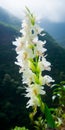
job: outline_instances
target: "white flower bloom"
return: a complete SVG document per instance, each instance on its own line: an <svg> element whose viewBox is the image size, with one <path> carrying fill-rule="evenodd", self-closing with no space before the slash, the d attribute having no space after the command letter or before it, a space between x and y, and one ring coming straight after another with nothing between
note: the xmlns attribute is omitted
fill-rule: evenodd
<svg viewBox="0 0 65 130"><path fill-rule="evenodd" d="M36 55L43 56L43 52L44 53L48 50L42 46L44 46L46 42L45 41L43 42L39 40L40 41L37 41L33 40L33 42L36 46L35 45L35 50L34 51L36 52L34 52Z"/></svg>
<svg viewBox="0 0 65 130"><path fill-rule="evenodd" d="M26 21L28 20L24 21L22 25L23 25L23 29L19 31L24 35L22 36L25 36L27 40L32 39L36 37L38 33L37 29L35 25L33 26L30 22L30 20Z"/></svg>
<svg viewBox="0 0 65 130"><path fill-rule="evenodd" d="M24 70L23 75L23 83L25 83L29 85L34 81L34 73L28 68Z"/></svg>
<svg viewBox="0 0 65 130"><path fill-rule="evenodd" d="M20 41L21 37L17 38L16 37L16 41L13 41L12 44L16 46L18 46Z"/></svg>
<svg viewBox="0 0 65 130"><path fill-rule="evenodd" d="M26 6L26 10L25 15L26 13L25 19L22 24L22 29L20 31L22 34L22 36L16 39L17 40L12 43L16 46L16 51L17 55L16 60L17 58L17 62L14 62L20 67L19 72L22 73L23 73L23 83L26 83L28 87L26 87L26 92L25 96L29 98L29 100L27 104L27 107L34 106L40 106L40 95L44 95L45 93L44 88L41 86L47 84L48 86L50 82L54 82L54 80L49 76L48 75L42 76L42 71L46 70L50 71L51 70L50 65L51 67L51 63L47 61L45 57L45 53L47 50L44 46L46 42L47 41L42 41L38 39L38 34L42 36L45 35L42 28L37 24L36 25L36 20L35 16L31 13L29 9Z"/></svg>
<svg viewBox="0 0 65 130"><path fill-rule="evenodd" d="M44 88L43 87L36 84L35 85L33 84L31 85L29 86L31 87L27 87L26 90L27 94L24 96L30 98L27 104L27 108L31 106L40 106L40 102L38 97L41 93L41 95L45 95L45 91L43 90Z"/></svg>
<svg viewBox="0 0 65 130"><path fill-rule="evenodd" d="M22 60L23 62L25 60L26 61L30 58L34 58L34 56L32 50L29 48L25 48L25 49L21 51L17 57L16 57L18 61Z"/></svg>
<svg viewBox="0 0 65 130"><path fill-rule="evenodd" d="M47 70L50 71L51 70L51 66L50 68L51 64L51 63L46 60L46 58L42 57L42 66L43 70Z"/></svg>
<svg viewBox="0 0 65 130"><path fill-rule="evenodd" d="M48 71L52 70L51 69L50 65L51 67L51 63L47 61L46 60L43 56L43 59L40 61L38 61L38 66L37 66L39 70L39 67L41 71L47 70Z"/></svg>
<svg viewBox="0 0 65 130"><path fill-rule="evenodd" d="M14 40L12 44L16 46L19 46L20 42L21 44L24 43L24 38L23 37L19 37L18 39L17 37L15 42Z"/></svg>
<svg viewBox="0 0 65 130"><path fill-rule="evenodd" d="M36 36L42 32L40 31L43 31L41 27L40 29L40 26L35 23L35 19L32 15L31 17L27 12L26 16L26 20L23 21L22 25L23 29L19 31L24 35L22 36L25 36L27 40L32 39L33 41L33 38L38 37ZM32 24L32 21L34 21L34 24Z"/></svg>
<svg viewBox="0 0 65 130"><path fill-rule="evenodd" d="M23 20L22 23L22 28L26 28L27 26L26 20ZM21 31L20 30L20 32L21 32Z"/></svg>
<svg viewBox="0 0 65 130"><path fill-rule="evenodd" d="M20 37L16 39L16 41L12 42L14 43L12 44L16 46L16 50L17 54L19 54L21 50L25 49L26 45L26 42L25 37Z"/></svg>
<svg viewBox="0 0 65 130"><path fill-rule="evenodd" d="M16 57L17 61L17 62L14 63L20 66L20 69L21 67L23 71L24 69L28 68L28 66L27 57L26 59L27 55L26 53L22 53L20 54ZM20 70L20 72L21 72L21 71Z"/></svg>
<svg viewBox="0 0 65 130"><path fill-rule="evenodd" d="M43 85L47 84L48 86L49 84L50 83L55 81L52 79L53 78L47 75L46 74L43 78Z"/></svg>
<svg viewBox="0 0 65 130"><path fill-rule="evenodd" d="M44 30L37 24L36 23L35 27L37 31L37 34L39 34Z"/></svg>
<svg viewBox="0 0 65 130"><path fill-rule="evenodd" d="M27 103L26 109L27 108L29 108L31 106L39 106L39 101L38 97L34 97L30 98L30 99ZM31 97L31 96L30 95L30 97Z"/></svg>

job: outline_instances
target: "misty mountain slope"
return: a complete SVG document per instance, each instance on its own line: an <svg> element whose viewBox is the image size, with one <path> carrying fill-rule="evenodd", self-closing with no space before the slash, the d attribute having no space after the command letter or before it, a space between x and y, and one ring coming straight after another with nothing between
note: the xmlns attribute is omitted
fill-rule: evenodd
<svg viewBox="0 0 65 130"><path fill-rule="evenodd" d="M0 23L0 44L9 44L7 43L11 42L14 37L15 40L16 35L19 33L15 28L11 27L10 26L3 23ZM8 40L7 41L7 39L8 39ZM10 43L10 44L11 44L12 43Z"/></svg>
<svg viewBox="0 0 65 130"><path fill-rule="evenodd" d="M22 75L19 75L19 66L15 65L14 62L16 61L16 57L15 46L12 45L12 41L14 41L16 37L18 37L20 35L19 31L18 31L16 26L19 25L15 23L16 24L12 27L11 25L13 24L9 24L9 21L7 13L6 12L7 22L1 19L0 26L0 129L3 130L10 130L10 127L19 126L26 126L26 128L28 128L30 124L30 122L28 118L28 110L25 109L25 107L26 103L25 103L27 99L25 98L24 100L23 97L24 97L22 93L24 93L24 89L19 89L22 87L23 87L21 80ZM40 36L39 35L39 39L44 40L48 41L47 42L45 46L47 49L46 55L47 54L48 54L47 57L46 57L49 62L51 62L51 68L52 68L50 72L43 72L43 74L49 74L56 82L56 83L61 81L64 80L65 80L65 49L61 48L51 36L46 32L46 35L44 37ZM47 103L52 104L50 103L50 99L51 93L50 95L50 91L48 88L47 92L48 90L49 97L45 99L47 99ZM2 15L3 17L4 19L4 15ZM9 15L10 17L10 14Z"/></svg>
<svg viewBox="0 0 65 130"><path fill-rule="evenodd" d="M16 59L16 53L14 49L14 46L12 45L12 41L15 40L16 37L19 36L19 32L14 29L10 27L8 27L4 25L0 24L0 73L8 73L15 77L16 74L16 76L19 75L18 72L17 73L19 67L16 65L14 63ZM46 47L48 51L47 52L48 56L47 57L48 61L50 61L52 65L51 68L52 66L52 72L51 70L50 75L52 75L54 79L59 80L65 80L65 61L64 63L65 57L65 49L62 48L58 46L58 45L52 37L47 33L46 34L44 37L40 37L42 41L43 40L46 40L47 42L45 46ZM14 71L14 76L13 74Z"/></svg>
<svg viewBox="0 0 65 130"><path fill-rule="evenodd" d="M18 65L17 67L14 63L16 59L16 54L14 48L13 44L12 46L12 41L15 40L16 37L19 36L19 31L18 33L17 28L15 28L17 25L15 22L15 27L14 26L12 27L11 28L11 24L8 24L7 26L6 21L3 22L5 23L1 22L0 25L0 71L3 73L9 73L13 76L16 75L17 77L18 73ZM48 56L47 57L48 61L50 61L52 65L51 68L52 66L52 72L51 70L50 75L52 75L54 79L59 80L65 80L65 49L61 48L51 36L47 33L46 34L44 37L39 37L43 40L46 40L47 42L45 46L46 47L48 51L47 52ZM5 15L0 16L3 18L6 17L7 23L9 22L10 13L9 16L7 12L4 12L4 10L0 9L3 13ZM13 17L11 14L11 18ZM3 20L1 19L0 19L1 21ZM14 75L12 73L14 72ZM17 18L16 21L18 20ZM18 26L20 25L19 23ZM17 76L16 74L17 72Z"/></svg>
<svg viewBox="0 0 65 130"><path fill-rule="evenodd" d="M41 24L41 26L44 27L45 30L56 40L59 44L60 45L64 48L65 46L65 23L55 23L47 21L43 21L42 19Z"/></svg>
<svg viewBox="0 0 65 130"><path fill-rule="evenodd" d="M42 20L40 24L54 39L58 42L58 44L64 48L65 46L65 23L55 23L43 20ZM5 23L3 24L9 25L19 30L21 26L21 20L11 14L6 10L0 7L0 23Z"/></svg>
<svg viewBox="0 0 65 130"><path fill-rule="evenodd" d="M0 23L5 23L3 24L9 25L18 29L20 29L21 24L21 20L14 16L6 10L0 7Z"/></svg>
<svg viewBox="0 0 65 130"><path fill-rule="evenodd" d="M15 79L17 77L16 74L19 75L18 72L18 65L17 67L14 63L16 59L16 54L14 48L12 44L12 41L14 41L17 35L18 37L19 33L17 30L16 30L10 27L8 27L2 24L0 24L0 76L1 78L4 74L8 73L14 77Z"/></svg>

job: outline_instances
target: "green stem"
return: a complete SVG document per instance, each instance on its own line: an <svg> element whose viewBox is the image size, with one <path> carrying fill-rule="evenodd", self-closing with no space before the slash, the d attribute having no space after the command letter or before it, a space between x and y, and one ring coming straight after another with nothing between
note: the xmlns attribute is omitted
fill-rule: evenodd
<svg viewBox="0 0 65 130"><path fill-rule="evenodd" d="M45 119L46 117L47 124L49 128L55 128L56 127L55 124L54 120L50 111L50 110L46 104L41 101L41 102L40 106L41 104L40 108L42 113L45 114Z"/></svg>

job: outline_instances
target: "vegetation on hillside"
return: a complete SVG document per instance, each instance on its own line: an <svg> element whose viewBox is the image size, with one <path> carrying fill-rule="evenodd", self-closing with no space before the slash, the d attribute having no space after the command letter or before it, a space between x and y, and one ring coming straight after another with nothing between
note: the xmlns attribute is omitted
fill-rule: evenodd
<svg viewBox="0 0 65 130"><path fill-rule="evenodd" d="M31 128L31 130L33 130L33 126L31 126L28 116L28 111L25 107L26 100L22 94L24 91L24 90L20 88L23 87L22 82L22 78L18 72L18 68L14 63L16 55L15 53L15 49L13 45L12 46L12 41L16 39L14 38L17 37L21 34L16 30L18 29L12 28L10 24L6 25L5 23L0 22L0 129L3 130L9 130L10 128L14 128L16 126L26 126L26 128ZM46 42L47 54L48 54L47 59L51 62L52 66L51 65L52 71L50 72L50 76L52 76L54 80L55 78L56 83L60 82L61 80L65 80L65 61L64 63L65 57L65 49L61 48L51 36L46 32L46 35L44 37L40 36L38 37L42 39L42 40L46 39L47 43ZM46 89L47 93L49 96L49 98L45 97L45 101L47 102L48 106L50 106L51 99L52 93L51 95L52 90L47 87ZM36 120L36 118L40 112L38 110L38 112L35 118ZM53 104L52 102L51 107ZM46 72L44 73L49 73L47 72Z"/></svg>

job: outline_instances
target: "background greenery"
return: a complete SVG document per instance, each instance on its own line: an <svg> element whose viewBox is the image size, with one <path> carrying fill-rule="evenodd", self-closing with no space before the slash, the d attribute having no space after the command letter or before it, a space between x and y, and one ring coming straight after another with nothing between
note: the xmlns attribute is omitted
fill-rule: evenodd
<svg viewBox="0 0 65 130"><path fill-rule="evenodd" d="M24 89L20 89L23 88L22 81L22 76L18 73L19 67L14 64L14 63L16 60L16 55L15 48L12 44L12 40L13 42L17 36L18 37L20 35L19 30L21 26L21 21L7 12L1 8L0 9L0 129L3 130L8 130L13 127L17 126L16 125L20 126L24 126L24 125L32 130L34 128L32 127L31 129L31 124L30 123L28 114L30 110L26 109L26 101L27 99L23 97ZM65 49L61 48L57 42L46 32L46 35L43 37L39 36L39 39L46 40L47 42L45 46L47 48L47 52L48 56L47 57L48 61L50 61L52 65L51 67L52 69L50 73L49 71L49 75L52 76L56 83L58 83L63 80L65 80ZM53 104L51 104L51 96L52 96L51 92L52 92L50 88L48 87L46 87L47 94L45 100L49 106ZM45 74L47 73L48 75L48 72L44 72ZM38 110L38 114L40 113Z"/></svg>

